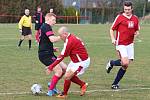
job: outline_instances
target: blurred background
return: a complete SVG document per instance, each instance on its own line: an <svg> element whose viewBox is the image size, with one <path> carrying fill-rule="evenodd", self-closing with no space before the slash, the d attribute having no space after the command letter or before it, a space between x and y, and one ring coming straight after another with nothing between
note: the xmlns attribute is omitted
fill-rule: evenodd
<svg viewBox="0 0 150 100"><path fill-rule="evenodd" d="M58 18L57 23L70 23L85 24L89 23L93 24L106 23L110 23L112 22L119 11L122 11L122 5L125 0L0 0L0 23L16 23L24 13L24 9L26 8L30 9L30 14L33 15L35 14L37 5L38 6L41 6L42 10L42 11L45 15L51 9L53 9ZM150 0L129 0L133 2L134 6L134 14L138 16L142 21L144 23L150 23Z"/></svg>

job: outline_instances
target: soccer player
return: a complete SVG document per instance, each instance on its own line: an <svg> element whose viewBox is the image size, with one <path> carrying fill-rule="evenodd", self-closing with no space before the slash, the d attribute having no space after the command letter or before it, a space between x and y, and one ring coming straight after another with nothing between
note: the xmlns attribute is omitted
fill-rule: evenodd
<svg viewBox="0 0 150 100"><path fill-rule="evenodd" d="M49 66L47 70L47 74L50 74L51 72L55 67L58 64L64 59L64 57L70 56L71 61L70 62L66 70L65 76L64 85L63 93L57 96L59 98L66 98L67 96L67 94L71 84L71 82L73 82L79 85L81 89L81 93L80 94L81 96L85 94L87 86L87 84L83 81L79 79L78 75L80 75L84 73L87 68L88 68L90 63L90 59L89 57L86 49L83 42L77 37L74 35L69 33L67 28L65 27L61 27L58 31L59 35L64 42L64 47L61 53L58 57L56 61L55 59L55 62Z"/></svg>
<svg viewBox="0 0 150 100"><path fill-rule="evenodd" d="M45 21L44 15L43 14L41 10L41 7L39 5L37 8L37 12L36 13L33 17L35 20L35 31L36 29L35 34L35 38L37 43L39 43L39 30L41 26Z"/></svg>
<svg viewBox="0 0 150 100"><path fill-rule="evenodd" d="M47 13L45 17L45 24L44 22L40 29L40 33L39 48L38 53L39 59L44 65L48 67L49 66L58 58L54 55L53 44L55 42L61 41L60 36L54 36L54 33L52 29L52 26L54 26L56 22L56 15L52 13ZM47 95L49 96L53 96L54 94L58 92L59 91L56 91L55 87L57 83L62 76L64 72L66 69L67 65L64 65L66 64L62 62L59 64L53 69L54 73L54 74L50 82L51 83L48 89Z"/></svg>
<svg viewBox="0 0 150 100"><path fill-rule="evenodd" d="M116 50L119 56L119 59L115 60L110 60L107 65L106 67L107 73L110 73L111 69L115 66L121 66L121 67L118 72L114 81L111 88L114 89L119 89L119 83L122 78L124 75L130 63L133 61L134 57L134 37L138 36L139 34L139 24L138 17L134 15L133 14L133 7L132 2L128 1L126 1L125 3L124 1L123 7L124 11L116 17L115 21L113 23L111 28L110 29L110 35L112 42L116 47ZM116 37L115 39L114 32L115 30L116 32Z"/></svg>
<svg viewBox="0 0 150 100"><path fill-rule="evenodd" d="M30 14L29 9L25 9L25 15L21 17L21 18L18 25L19 25L19 30L21 34L21 36L18 46L19 48L21 45L21 44L23 41L26 35L28 37L29 43L29 51L31 49L31 45L32 35L32 30L31 32L32 26L32 20L30 15L28 14Z"/></svg>

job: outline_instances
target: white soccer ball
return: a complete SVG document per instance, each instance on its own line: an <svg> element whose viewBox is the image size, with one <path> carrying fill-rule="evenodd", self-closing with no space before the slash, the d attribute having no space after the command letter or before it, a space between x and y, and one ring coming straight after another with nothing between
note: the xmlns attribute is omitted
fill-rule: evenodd
<svg viewBox="0 0 150 100"><path fill-rule="evenodd" d="M77 3L74 1L72 4L72 6L76 6Z"/></svg>
<svg viewBox="0 0 150 100"><path fill-rule="evenodd" d="M31 88L31 92L35 95L37 95L41 93L42 91L42 86L39 84L33 84Z"/></svg>

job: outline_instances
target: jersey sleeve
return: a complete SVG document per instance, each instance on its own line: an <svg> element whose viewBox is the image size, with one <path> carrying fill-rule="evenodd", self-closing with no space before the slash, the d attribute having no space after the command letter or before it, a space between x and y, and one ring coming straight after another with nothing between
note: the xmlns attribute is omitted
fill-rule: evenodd
<svg viewBox="0 0 150 100"><path fill-rule="evenodd" d="M31 23L30 21L31 25L30 23L30 27L32 30L32 17L30 15Z"/></svg>
<svg viewBox="0 0 150 100"><path fill-rule="evenodd" d="M115 19L111 27L112 30L117 30L118 26L120 23L119 19L120 15L118 15Z"/></svg>
<svg viewBox="0 0 150 100"><path fill-rule="evenodd" d="M51 27L47 27L46 30L46 34L48 37L54 35L54 32L53 32Z"/></svg>
<svg viewBox="0 0 150 100"><path fill-rule="evenodd" d="M53 62L49 67L48 65L48 69L52 71L55 66L61 62L64 58L64 56L63 55L59 55L55 61L54 60L54 64Z"/></svg>
<svg viewBox="0 0 150 100"><path fill-rule="evenodd" d="M137 24L135 28L136 31L140 30L139 20L137 18Z"/></svg>
<svg viewBox="0 0 150 100"><path fill-rule="evenodd" d="M24 16L22 16L18 24L20 30L21 29L22 29L23 22L24 20Z"/></svg>

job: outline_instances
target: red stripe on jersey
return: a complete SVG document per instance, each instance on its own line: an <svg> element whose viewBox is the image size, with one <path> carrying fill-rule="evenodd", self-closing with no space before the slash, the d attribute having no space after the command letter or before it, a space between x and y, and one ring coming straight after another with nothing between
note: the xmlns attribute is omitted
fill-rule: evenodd
<svg viewBox="0 0 150 100"><path fill-rule="evenodd" d="M53 31L49 31L45 33L47 34L45 35L49 36L54 34L54 32Z"/></svg>

